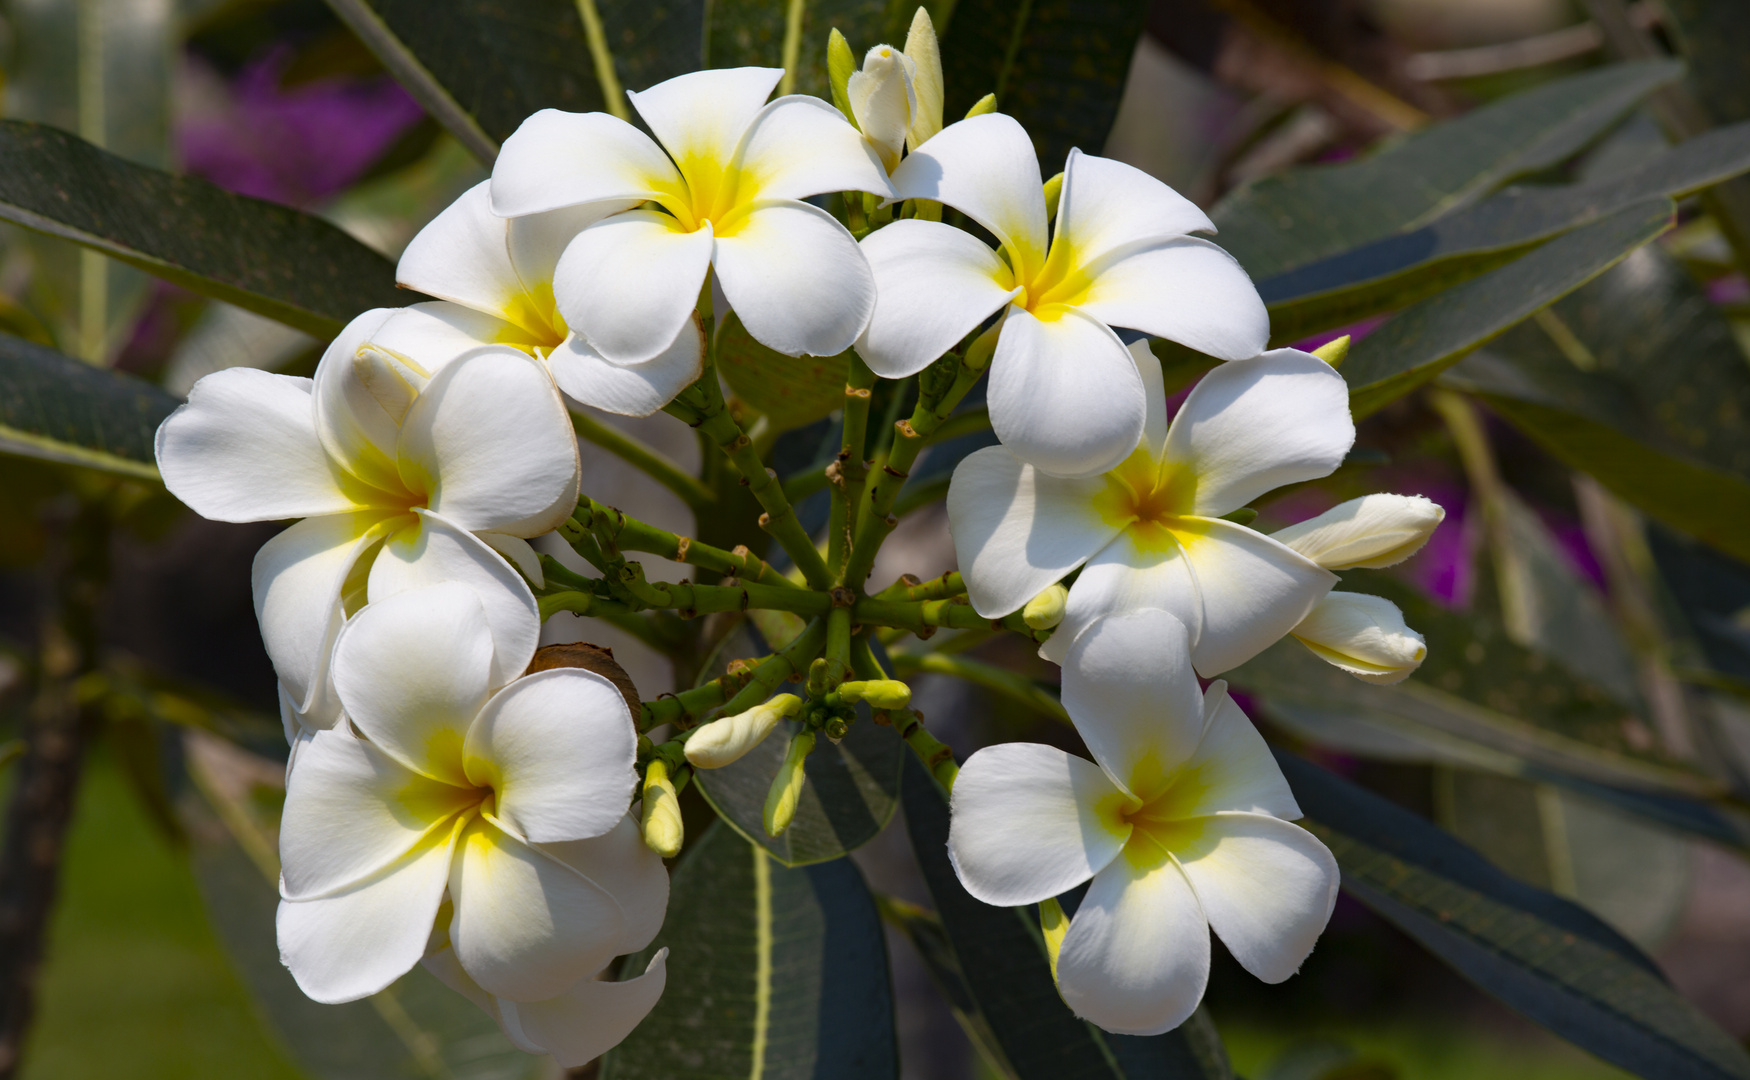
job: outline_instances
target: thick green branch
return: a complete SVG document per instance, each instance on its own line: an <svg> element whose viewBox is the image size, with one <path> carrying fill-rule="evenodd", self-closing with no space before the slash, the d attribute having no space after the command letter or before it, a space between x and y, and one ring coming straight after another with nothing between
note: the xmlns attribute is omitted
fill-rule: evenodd
<svg viewBox="0 0 1750 1080"><path fill-rule="evenodd" d="M696 513L703 513L715 504L715 496L704 483L667 457L636 438L581 411L571 411L574 428L580 437L614 454L645 473L678 496Z"/></svg>
<svg viewBox="0 0 1750 1080"><path fill-rule="evenodd" d="M873 598L880 600L915 601L945 599L966 594L967 590L962 577L958 571L950 571L927 582L921 582L914 576L907 574Z"/></svg>
<svg viewBox="0 0 1750 1080"><path fill-rule="evenodd" d="M950 793L959 770L952 749L933 737L923 725L923 715L911 708L876 714L876 721L891 724L929 772ZM875 657L866 637L860 635L855 641L852 653L853 669L860 679L882 679L890 677Z"/></svg>
<svg viewBox="0 0 1750 1080"><path fill-rule="evenodd" d="M725 716L739 713L765 700L791 675L800 672L819 651L825 636L824 624L816 619L789 645L757 662L735 661L724 675L693 689L663 696L654 701L643 703L639 721L639 731L646 731L663 724L673 724L684 730L691 729L720 707Z"/></svg>
<svg viewBox="0 0 1750 1080"><path fill-rule="evenodd" d="M742 545L728 551L650 525L584 495L579 497L579 508L574 517L583 519L586 526L602 531L621 550L651 553L670 560L733 576L743 581L795 589L799 587Z"/></svg>
<svg viewBox="0 0 1750 1080"><path fill-rule="evenodd" d="M963 601L937 600L918 602L894 601L865 598L857 601L853 609L853 620L861 624L904 628L922 636L928 636L937 628L973 629L980 628L1011 630L1036 641L1045 641L1052 631L1039 631L1027 626L1018 612L997 620L985 619Z"/></svg>
<svg viewBox="0 0 1750 1080"><path fill-rule="evenodd" d="M855 521L852 510L858 503L868 468L866 459L867 425L875 376L864 361L853 353L845 387L841 451L824 472L833 490L829 524L827 562L837 584L841 582Z"/></svg>
<svg viewBox="0 0 1750 1080"><path fill-rule="evenodd" d="M641 563L624 563L617 569L615 580L642 605L652 608L675 609L685 619L708 613L763 609L789 611L797 614L817 617L825 615L833 608L833 597L829 593L797 588L792 585L780 587L746 583L718 586L696 585L689 583L652 582L645 579Z"/></svg>

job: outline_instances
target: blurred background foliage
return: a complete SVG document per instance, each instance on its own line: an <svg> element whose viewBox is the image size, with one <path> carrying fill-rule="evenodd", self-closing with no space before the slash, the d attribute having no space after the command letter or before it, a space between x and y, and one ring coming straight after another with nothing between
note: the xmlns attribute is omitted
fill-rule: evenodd
<svg viewBox="0 0 1750 1080"><path fill-rule="evenodd" d="M1208 208L1269 303L1279 344L1356 339L1343 369L1361 425L1357 449L1341 471L1260 505L1260 528L1278 527L1374 489L1429 495L1449 516L1422 556L1351 584L1393 598L1429 640L1428 665L1395 688L1359 684L1285 642L1231 676L1286 762L1311 819L1344 861L1346 892L1325 938L1298 979L1262 987L1218 951L1205 1014L1172 1045L1070 1033L1050 1070L1018 1049L1026 1026L1061 1022L1005 1003L978 967L1016 928L955 904L927 855L938 810L896 779L902 757L846 744L874 824L902 817L854 854L887 927L902 1074L918 1080L1017 1075L1359 1080L1623 1075L1547 1030L1647 1076L1750 1077L1750 868L1750 179L1750 10L1731 0L934 0L953 116L989 91L1034 134L1048 176L1073 145L1143 167ZM248 560L274 529L195 520L155 485L149 432L201 375L237 364L308 375L326 336L364 306L416 299L392 290L392 260L425 220L485 174L497 145L533 107L588 109L697 66L781 62L789 9L762 0L461 0L441 7L390 0L0 0L0 113L0 160L0 468L0 781L10 792L0 905L0 1073L42 1077L534 1077L554 1075L508 1046L484 1016L418 971L375 999L337 1008L309 1004L277 962L271 930L282 738L248 595ZM963 757L988 741L1025 738L1073 747L1047 665L1010 643L967 632L886 642L936 731ZM816 525L842 362L777 359L730 326L722 368L757 442ZM742 527L703 517L612 455L653 451L698 468L699 449L678 425L583 417L588 494L683 534ZM791 631L780 617L691 628L674 665L644 637L558 615L546 638L612 644L648 699ZM952 569L940 499L955 461L992 438L976 400L947 425L900 502L907 514L874 579ZM902 38L909 5L868 0L802 2L796 89L824 93L823 41L835 25L859 48ZM734 843L693 787L687 801L695 867ZM20 868L30 843L60 859L58 904ZM1214 362L1157 341L1172 393ZM605 1075L660 1071L662 1051L634 1040ZM676 935L703 906L677 870ZM40 971L31 923L49 919ZM734 791L706 792L732 818Z"/></svg>

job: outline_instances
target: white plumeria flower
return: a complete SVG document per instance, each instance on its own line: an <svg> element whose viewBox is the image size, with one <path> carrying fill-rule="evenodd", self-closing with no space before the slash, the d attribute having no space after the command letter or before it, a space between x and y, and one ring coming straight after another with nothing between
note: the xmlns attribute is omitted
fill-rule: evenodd
<svg viewBox="0 0 1750 1080"><path fill-rule="evenodd" d="M1368 683L1391 684L1403 681L1420 666L1428 653L1422 635L1407 626L1400 609L1390 601L1374 595L1332 591L1290 633L1318 657Z"/></svg>
<svg viewBox="0 0 1750 1080"><path fill-rule="evenodd" d="M632 850L642 845L626 811L635 786L636 731L625 698L606 677L574 667L545 670L498 686L495 667L525 668L533 650L499 656L478 596L463 584L443 583L374 602L348 623L335 647L334 683L352 726L308 734L289 780L280 837L282 876L277 928L282 959L308 997L328 1003L356 1000L384 989L430 951L449 954L433 966L462 969L471 985L490 997L508 1031L526 1002L534 1012L574 1010L564 999L628 995L640 1017L661 987L661 960L648 983L585 985L616 956L649 943L667 903L667 883L660 862ZM611 1042L631 1027L616 1015Z"/></svg>
<svg viewBox="0 0 1750 1080"><path fill-rule="evenodd" d="M667 349L640 364L616 364L602 357L567 326L554 301L553 276L562 251L582 229L633 204L624 201L595 203L507 220L491 213L489 180L473 187L424 227L406 248L397 267L397 282L442 300L410 306L391 318L376 334L376 344L409 356L456 354L483 344L507 344L546 361L559 388L581 403L621 415L644 416L658 411L703 372L704 344L698 322L688 319Z"/></svg>
<svg viewBox="0 0 1750 1080"><path fill-rule="evenodd" d="M534 576L540 567L524 539L552 531L574 508L581 471L576 442L566 410L545 369L527 354L504 346L479 347L434 370L370 345L371 335L393 311L382 308L357 317L327 349L312 380L238 367L206 376L157 431L156 457L168 490L209 519L240 522L303 518L265 544L253 563L253 592L263 638L292 714L305 726L329 727L339 715L326 686L329 654L346 615L366 602L439 581L467 580L485 605L487 623L509 657L535 645L537 608L528 584L500 552ZM501 683L521 670L511 667L495 673Z"/></svg>
<svg viewBox="0 0 1750 1080"><path fill-rule="evenodd" d="M877 45L866 53L862 69L849 75L845 89L857 126L875 147L889 173L898 166L903 149L919 147L943 128L944 82L937 36L927 11L920 6L914 15L903 52L888 45Z"/></svg>
<svg viewBox="0 0 1750 1080"><path fill-rule="evenodd" d="M1076 1014L1111 1032L1152 1036L1176 1027L1192 1014L1204 992L1210 961L1209 929L1215 932L1240 964L1265 982L1281 982L1296 972L1327 924L1340 880L1335 859L1317 839L1289 821L1302 815L1263 739L1217 681L1202 695L1188 662L1184 626L1161 610L1144 610L1101 620L1078 638L1063 667L1063 702L1095 758L1094 764L1052 747L1014 742L980 750L963 765L953 786L949 851L960 880L973 896L1000 907L1038 903L1092 880L1055 956L1054 973L1061 994Z"/></svg>
<svg viewBox="0 0 1750 1080"><path fill-rule="evenodd" d="M1296 350L1279 350L1215 367L1194 389L1168 425L1159 364L1140 341L1125 356L1144 387L1148 415L1142 439L1122 465L1102 476L1074 479L1051 476L1018 458L1007 445L978 450L956 468L947 499L950 528L972 604L983 617L999 618L1016 610L1080 565L1082 570L1070 589L1063 621L1039 653L1059 663L1078 633L1100 615L1145 607L1168 609L1189 627L1196 670L1208 677L1243 663L1289 632L1335 584L1336 575L1270 537L1222 518L1276 487L1327 475L1341 463L1355 439L1346 386L1338 373L1316 357Z"/></svg>
<svg viewBox="0 0 1750 1080"><path fill-rule="evenodd" d="M514 218L570 206L648 201L655 207L617 213L583 229L566 247L552 281L559 313L602 357L619 364L640 364L668 350L691 317L708 271L753 338L786 355L834 355L848 348L864 328L875 303L871 271L850 234L834 217L802 199L831 191L861 191L890 196L893 188L871 145L829 104L808 96L787 96L764 105L782 75L781 69L741 68L693 72L628 96L661 145L630 124L604 113L536 112L505 141L491 180L492 209Z"/></svg>
<svg viewBox="0 0 1750 1080"><path fill-rule="evenodd" d="M1136 446L1146 415L1143 390L1113 326L1139 330L1229 361L1257 355L1268 339L1268 319L1261 300L1237 260L1191 231L1215 231L1206 213L1159 181L1124 163L1070 151L1054 235L1050 238L1039 167L1030 139L1014 118L992 113L958 121L912 152L892 175L898 198L933 200L957 208L997 237L1000 254L966 232L923 219L899 220L872 233L861 242L879 286L879 301L857 351L877 374L894 379L921 371L997 311L1006 311L991 368L988 397L992 424L1000 440L1020 459L1056 475L1083 476L1105 472Z"/></svg>

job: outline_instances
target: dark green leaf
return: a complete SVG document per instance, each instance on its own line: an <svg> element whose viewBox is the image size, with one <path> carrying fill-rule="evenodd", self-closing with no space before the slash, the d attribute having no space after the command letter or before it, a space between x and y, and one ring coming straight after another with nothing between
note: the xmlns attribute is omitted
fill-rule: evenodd
<svg viewBox="0 0 1750 1080"><path fill-rule="evenodd" d="M796 73L793 92L809 94L832 100L826 69L826 44L829 32L835 28L845 35L859 63L867 49L884 42L903 48L904 23L897 26L897 36L889 31L886 0L814 0L801 4ZM706 66L717 68L749 65L783 67L788 5L767 0L713 0L710 6L705 54ZM914 8L904 8L907 21Z"/></svg>
<svg viewBox="0 0 1750 1080"><path fill-rule="evenodd" d="M1750 1054L1670 988L1652 963L1624 938L1578 906L1510 878L1444 832L1396 806L1293 755L1278 751L1277 757L1307 817L1304 824L1332 849L1342 869L1344 889L1407 933L1476 985L1545 1027L1606 1060L1645 1077L1678 1080L1750 1077Z"/></svg>
<svg viewBox="0 0 1750 1080"><path fill-rule="evenodd" d="M1750 628L1739 619L1739 613L1750 607L1750 569L1680 535L1656 526L1647 529L1648 544L1658 568L1660 579L1670 591L1709 668L1745 686L1750 686Z"/></svg>
<svg viewBox="0 0 1750 1080"><path fill-rule="evenodd" d="M1014 1080L1016 1073L1003 1056L1000 1044L990 1028L968 986L952 944L940 919L934 912L887 897L881 901L883 914L901 930L919 956L953 1014L990 1070L1007 1080Z"/></svg>
<svg viewBox="0 0 1750 1080"><path fill-rule="evenodd" d="M1229 196L1213 212L1222 243L1259 281L1428 223L1516 179L1562 163L1608 129L1650 93L1678 77L1682 67L1671 61L1649 61L1595 69L1515 95L1407 137L1360 161L1296 169L1261 180Z"/></svg>
<svg viewBox="0 0 1750 1080"><path fill-rule="evenodd" d="M957 120L985 94L995 92L999 109L1021 121L1033 138L1046 177L1061 170L1071 147L1099 154L1115 118L1137 40L1142 31L1148 4L1137 0L957 0L941 43L946 89L945 122Z"/></svg>
<svg viewBox="0 0 1750 1080"><path fill-rule="evenodd" d="M666 924L653 946L628 961L629 969L641 971L657 949L669 948L667 990L651 1015L604 1060L603 1080L710 1080L752 1077L831 1080L886 1080L899 1077L899 1068L885 941L874 901L853 862L844 860L787 870L718 822L689 851L673 872Z"/></svg>
<svg viewBox="0 0 1750 1080"><path fill-rule="evenodd" d="M25 340L0 334L0 451L80 465L129 476L158 480L152 441L157 427L179 403L153 384L130 376L91 366Z"/></svg>
<svg viewBox="0 0 1750 1080"><path fill-rule="evenodd" d="M1172 1032L1148 1038L1108 1035L1074 1016L1058 995L1036 926L1034 908L1008 909L990 906L970 896L959 883L946 851L950 811L940 787L909 754L905 771L905 817L914 852L948 938L963 990L961 1010L982 1014L980 1030L988 1033L1019 1080L1229 1080L1231 1074L1219 1038L1201 1014Z"/></svg>
<svg viewBox="0 0 1750 1080"><path fill-rule="evenodd" d="M1501 332L1582 285L1670 227L1676 210L1668 198L1655 198L1637 204L1552 241L1509 264L1406 309L1352 348L1342 370L1351 392L1351 409L1359 420L1419 386Z"/></svg>
<svg viewBox="0 0 1750 1080"><path fill-rule="evenodd" d="M1271 312L1273 340L1286 343L1424 298L1508 261L1528 246L1599 219L1651 196L1683 197L1750 169L1750 123L1715 130L1656 156L1627 174L1587 184L1513 187L1415 231L1393 235L1263 280L1258 287Z"/></svg>
<svg viewBox="0 0 1750 1080"><path fill-rule="evenodd" d="M406 305L424 297L394 286L394 264L329 223L297 210L230 193L200 179L176 176L123 160L58 129L16 121L0 121L0 219L79 243L171 281L323 337L331 337L354 316L371 307Z"/></svg>
<svg viewBox="0 0 1750 1080"><path fill-rule="evenodd" d="M820 419L844 405L850 353L830 357L790 356L778 352L753 339L733 313L726 318L718 334L717 360L720 371L737 397L767 418L776 430L790 430Z"/></svg>

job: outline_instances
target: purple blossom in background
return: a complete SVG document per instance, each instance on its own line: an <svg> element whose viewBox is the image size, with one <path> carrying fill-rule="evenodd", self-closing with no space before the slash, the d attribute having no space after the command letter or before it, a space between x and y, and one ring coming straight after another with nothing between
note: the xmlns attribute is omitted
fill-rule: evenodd
<svg viewBox="0 0 1750 1080"><path fill-rule="evenodd" d="M423 113L409 95L389 77L323 79L284 88L280 78L293 53L280 47L249 63L228 85L197 57L185 58L183 98L178 118L178 144L185 170L236 192L302 208L328 201L359 177Z"/></svg>

